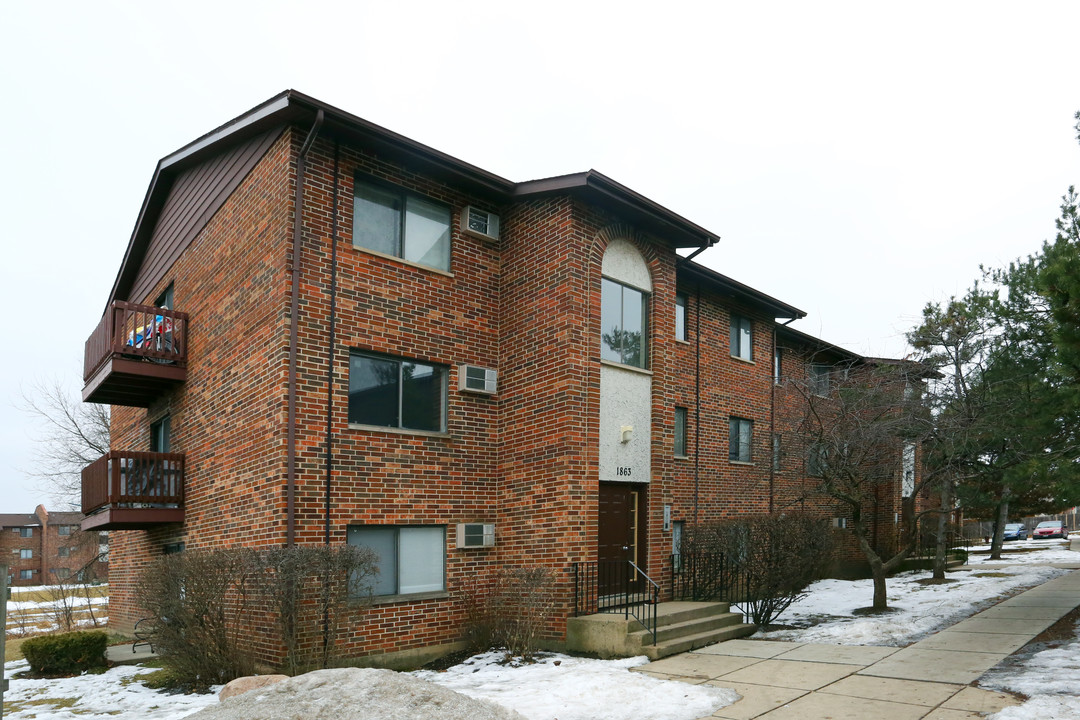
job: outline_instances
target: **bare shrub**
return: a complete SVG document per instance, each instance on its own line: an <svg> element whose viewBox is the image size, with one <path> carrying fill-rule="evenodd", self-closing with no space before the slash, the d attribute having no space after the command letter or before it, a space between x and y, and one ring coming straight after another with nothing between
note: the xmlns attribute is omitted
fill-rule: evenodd
<svg viewBox="0 0 1080 720"><path fill-rule="evenodd" d="M175 684L203 688L254 672L256 619L273 615L285 654L282 668L293 675L315 667L330 667L339 647L342 621L353 607L359 608L370 597L372 580L376 572L376 556L370 549L347 546L293 547L289 548L193 550L161 557L144 572L137 589L139 602L154 622L154 646Z"/></svg>
<svg viewBox="0 0 1080 720"><path fill-rule="evenodd" d="M736 601L756 625L766 625L772 622L798 598L812 581L819 578L831 559L835 544L835 535L829 520L798 513L751 516L734 520L703 524L688 529L680 556L690 572L702 573L695 586L708 589L703 594L726 592L727 597L694 597L699 600L719 599ZM722 582L710 576L721 572L726 575Z"/></svg>
<svg viewBox="0 0 1080 720"><path fill-rule="evenodd" d="M201 689L253 673L254 659L250 644L243 640L246 603L250 593L254 567L253 551L231 550L189 550L182 553L166 555L153 562L142 575L137 590L138 601L154 620L154 646L166 668L179 684Z"/></svg>
<svg viewBox="0 0 1080 720"><path fill-rule="evenodd" d="M274 548L260 552L262 592L275 612L280 635L286 651L283 669L291 675L316 667L329 668L337 654L340 627L351 606L358 606L371 597L373 580L377 572L377 554L370 549L356 546L310 547L297 546L289 548Z"/></svg>
<svg viewBox="0 0 1080 720"><path fill-rule="evenodd" d="M463 593L466 610L464 635L472 650L483 650L493 647L503 647L508 658L519 657L527 661L535 657L543 631L552 614L554 607L553 578L550 569L542 567L527 568L509 568L491 573L485 578L473 580L469 588Z"/></svg>

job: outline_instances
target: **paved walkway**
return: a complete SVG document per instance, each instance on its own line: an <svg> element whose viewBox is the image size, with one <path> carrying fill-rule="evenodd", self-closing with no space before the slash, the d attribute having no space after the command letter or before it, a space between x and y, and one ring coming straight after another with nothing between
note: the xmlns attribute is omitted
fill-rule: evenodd
<svg viewBox="0 0 1080 720"><path fill-rule="evenodd" d="M735 689L743 698L711 716L732 720L866 720L975 720L1019 702L1014 697L969 686L973 682L1080 604L1080 572L1074 571L1017 595L906 648L870 646L847 646L745 639L732 640L640 666L634 670L659 677Z"/></svg>
<svg viewBox="0 0 1080 720"><path fill-rule="evenodd" d="M106 648L106 658L111 664L118 665L129 665L142 663L157 657L157 654L151 650L147 644L140 644L134 652L130 642L123 645L110 646Z"/></svg>

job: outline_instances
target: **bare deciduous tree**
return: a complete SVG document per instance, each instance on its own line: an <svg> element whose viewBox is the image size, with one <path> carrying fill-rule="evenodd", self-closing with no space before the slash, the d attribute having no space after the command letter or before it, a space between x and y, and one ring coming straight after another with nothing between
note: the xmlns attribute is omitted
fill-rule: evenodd
<svg viewBox="0 0 1080 720"><path fill-rule="evenodd" d="M24 472L45 482L50 497L66 507L75 508L79 504L82 469L109 451L110 439L110 409L107 405L84 403L77 396L73 397L59 380L37 382L22 391L21 409L37 420L41 427L35 437L35 466Z"/></svg>
<svg viewBox="0 0 1080 720"><path fill-rule="evenodd" d="M914 549L918 516L908 512L902 519L905 524L898 549L883 557L873 543L874 514L878 499L883 493L895 491L903 472L903 447L905 442L918 442L926 429L925 412L918 390L924 366L905 362L880 362L863 365L835 367L827 383L789 379L785 383L797 402L786 403L778 418L780 425L806 458L806 473L813 482L807 487L808 495L829 498L839 503L850 515L852 532L869 565L874 582L873 609L887 609L886 576L900 566ZM917 495L930 479L924 474L907 493Z"/></svg>

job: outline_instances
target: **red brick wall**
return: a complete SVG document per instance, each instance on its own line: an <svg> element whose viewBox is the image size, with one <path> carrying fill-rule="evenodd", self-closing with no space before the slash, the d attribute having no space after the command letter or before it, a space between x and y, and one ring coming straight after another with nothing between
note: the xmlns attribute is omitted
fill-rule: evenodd
<svg viewBox="0 0 1080 720"><path fill-rule="evenodd" d="M292 168L289 161L294 141L289 132L282 136L150 294L134 301L151 302L173 282L176 308L189 314L188 381L149 409L115 407L112 418L112 448L119 450L149 450L149 424L167 413L171 415L172 451L185 453L186 523L182 526L164 526L147 531L112 531L111 556L117 570L111 578L110 624L128 630L144 613L135 602L134 585L148 562L160 555L163 544L185 540L188 548L213 547L225 544L256 545L278 544L284 542L285 504L285 391L287 352L287 302Z"/></svg>
<svg viewBox="0 0 1080 720"><path fill-rule="evenodd" d="M497 521L496 457L499 425L497 412L500 398L463 393L457 390L458 363L499 368L499 246L459 232L456 214L468 203L488 207L487 203L367 154L342 146L339 156L338 182L337 309L333 403L333 463L330 524L331 544L344 544L349 525L439 525L446 528L446 597L376 604L357 619L347 651L359 655L424 647L458 640L464 613L462 598L471 580L493 567L498 549L455 549L455 523ZM325 538L326 424L333 190L333 145L320 139L309 154L305 209L298 407L297 542L320 545ZM350 349L443 365L449 368L446 434L411 433L352 426L347 423ZM440 272L352 247L353 183L356 174L376 177L451 206L453 213L450 273Z"/></svg>

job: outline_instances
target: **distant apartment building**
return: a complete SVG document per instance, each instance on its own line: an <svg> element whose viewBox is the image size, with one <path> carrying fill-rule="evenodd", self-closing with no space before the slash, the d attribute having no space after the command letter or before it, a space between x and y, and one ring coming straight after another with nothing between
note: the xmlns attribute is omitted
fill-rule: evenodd
<svg viewBox="0 0 1080 720"><path fill-rule="evenodd" d="M78 512L48 512L43 505L38 505L33 514L0 514L0 555L9 568L9 580L13 586L46 585L75 578L82 578L106 581L108 573L105 534L97 531L83 532L80 525L84 516Z"/></svg>

